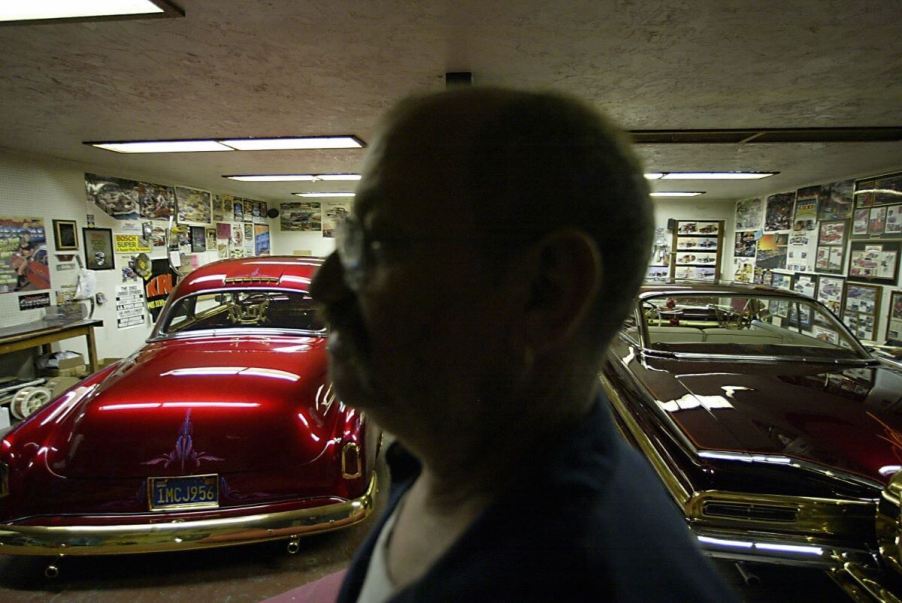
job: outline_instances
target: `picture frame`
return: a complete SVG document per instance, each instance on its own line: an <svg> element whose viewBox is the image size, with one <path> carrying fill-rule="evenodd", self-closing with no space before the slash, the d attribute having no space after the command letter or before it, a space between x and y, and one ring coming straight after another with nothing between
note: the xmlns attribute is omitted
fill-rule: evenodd
<svg viewBox="0 0 902 603"><path fill-rule="evenodd" d="M52 219L53 226L55 247L57 251L69 251L78 249L77 224L76 220L68 220Z"/></svg>
<svg viewBox="0 0 902 603"><path fill-rule="evenodd" d="M844 274L846 244L849 234L849 220L828 220L819 223L818 232L818 239L815 257L815 272L840 275Z"/></svg>
<svg viewBox="0 0 902 603"><path fill-rule="evenodd" d="M206 229L202 226L190 226L190 237L191 253L205 252L207 250L206 241Z"/></svg>
<svg viewBox="0 0 902 603"><path fill-rule="evenodd" d="M815 299L828 308L838 318L842 316L843 304L845 293L846 278L836 276L832 276L822 275L818 277L818 284Z"/></svg>
<svg viewBox="0 0 902 603"><path fill-rule="evenodd" d="M795 273L792 278L791 289L796 292L811 298L814 299L816 295L818 280L817 275L806 273Z"/></svg>
<svg viewBox="0 0 902 603"><path fill-rule="evenodd" d="M82 231L84 246L85 268L91 270L111 270L115 269L115 259L113 249L113 244L112 229L108 228L83 227Z"/></svg>
<svg viewBox="0 0 902 603"><path fill-rule="evenodd" d="M886 333L886 343L889 345L902 346L902 290L896 290L890 292L889 308Z"/></svg>
<svg viewBox="0 0 902 603"><path fill-rule="evenodd" d="M877 336L877 326L880 309L882 286L848 282L846 286L842 319L845 324L852 330L859 339L870 341L875 341Z"/></svg>
<svg viewBox="0 0 902 603"><path fill-rule="evenodd" d="M856 207L861 208L895 204L898 200L898 195L902 190L902 172L897 172L876 177L868 178L856 181L854 194Z"/></svg>
<svg viewBox="0 0 902 603"><path fill-rule="evenodd" d="M876 240L872 241L854 241L850 244L848 277L850 281L876 283L887 285L895 285L898 279L900 259L900 252L902 252L902 242L898 241Z"/></svg>

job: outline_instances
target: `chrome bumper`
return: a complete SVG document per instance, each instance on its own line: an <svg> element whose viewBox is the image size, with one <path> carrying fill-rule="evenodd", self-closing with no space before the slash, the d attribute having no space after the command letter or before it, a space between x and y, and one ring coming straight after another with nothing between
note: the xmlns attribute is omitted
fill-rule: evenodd
<svg viewBox="0 0 902 603"><path fill-rule="evenodd" d="M374 473L365 495L346 502L284 512L206 520L134 525L29 526L10 524L0 524L0 554L19 555L99 555L178 551L226 546L295 537L339 529L360 522L373 511L378 479Z"/></svg>

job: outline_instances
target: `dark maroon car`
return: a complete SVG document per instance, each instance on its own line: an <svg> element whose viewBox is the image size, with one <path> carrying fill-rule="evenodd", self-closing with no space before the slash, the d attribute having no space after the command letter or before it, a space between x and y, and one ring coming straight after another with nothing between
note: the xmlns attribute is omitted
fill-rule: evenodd
<svg viewBox="0 0 902 603"><path fill-rule="evenodd" d="M373 467L380 435L364 416L336 400L327 377L326 334L315 315L307 289L320 261L293 257L224 260L201 267L185 277L172 292L146 345L130 356L90 376L2 436L0 440L0 553L30 555L114 554L194 549L284 538L295 540L302 535L344 527L363 520L372 510L376 479Z"/></svg>
<svg viewBox="0 0 902 603"><path fill-rule="evenodd" d="M720 558L823 568L848 592L883 600L898 587L894 570L899 570L899 502L902 480L902 371L874 359L853 335L827 308L807 297L791 292L756 286L679 283L644 286L636 307L610 348L601 378L622 434L648 458L706 552Z"/></svg>

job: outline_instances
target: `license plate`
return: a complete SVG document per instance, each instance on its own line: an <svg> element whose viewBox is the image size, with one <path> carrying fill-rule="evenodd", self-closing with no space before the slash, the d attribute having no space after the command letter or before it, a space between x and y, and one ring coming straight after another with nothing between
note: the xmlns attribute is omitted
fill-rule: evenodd
<svg viewBox="0 0 902 603"><path fill-rule="evenodd" d="M151 510L157 510L218 507L218 474L177 477L155 477L148 478L148 490Z"/></svg>

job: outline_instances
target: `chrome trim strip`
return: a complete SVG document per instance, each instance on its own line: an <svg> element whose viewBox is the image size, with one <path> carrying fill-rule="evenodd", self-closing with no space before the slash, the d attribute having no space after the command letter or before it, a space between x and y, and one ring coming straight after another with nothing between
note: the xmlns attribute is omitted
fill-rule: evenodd
<svg viewBox="0 0 902 603"><path fill-rule="evenodd" d="M0 554L17 555L86 555L127 554L176 551L218 547L294 537L339 529L362 521L373 511L378 484L375 472L363 496L349 501L310 508L274 513L261 513L249 516L204 520L132 525L36 526L30 525L0 524Z"/></svg>
<svg viewBox="0 0 902 603"><path fill-rule="evenodd" d="M854 563L845 563L841 568L828 572L830 578L855 601L872 601L876 603L900 603L902 600L892 593L884 583L886 579L881 572L871 570Z"/></svg>

